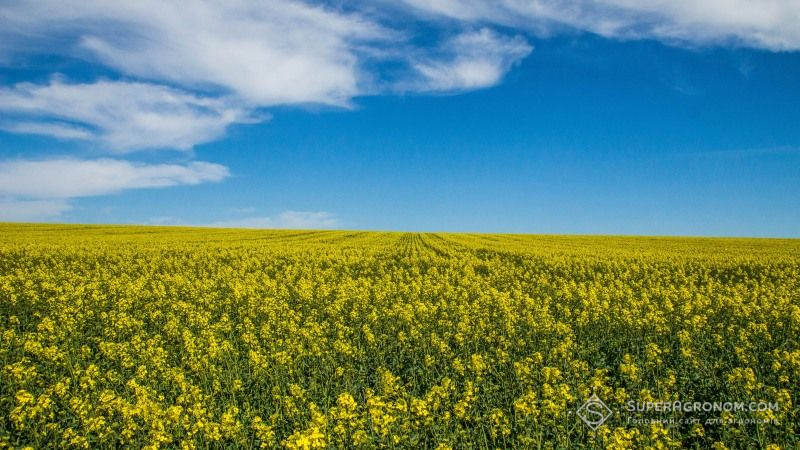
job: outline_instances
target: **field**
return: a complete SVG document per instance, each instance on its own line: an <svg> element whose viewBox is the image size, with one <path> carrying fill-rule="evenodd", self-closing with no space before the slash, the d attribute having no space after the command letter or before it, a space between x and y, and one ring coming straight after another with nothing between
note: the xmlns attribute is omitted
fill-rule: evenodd
<svg viewBox="0 0 800 450"><path fill-rule="evenodd" d="M507 235L281 231L132 227L17 225L0 225L0 447L131 448L565 448L799 448L800 436L800 240L586 237ZM698 411L629 411L630 405L658 402L770 404L769 408ZM593 392L613 412L594 432L578 414L598 426L599 405L578 411Z"/></svg>

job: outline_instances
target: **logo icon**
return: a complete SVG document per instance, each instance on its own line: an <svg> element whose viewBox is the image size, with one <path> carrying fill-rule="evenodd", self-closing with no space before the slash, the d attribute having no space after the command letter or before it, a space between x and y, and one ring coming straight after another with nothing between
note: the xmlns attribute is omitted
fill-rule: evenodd
<svg viewBox="0 0 800 450"><path fill-rule="evenodd" d="M596 394L593 393L591 397L577 410L576 414L594 431L604 423L612 414L612 412L608 406L598 398Z"/></svg>

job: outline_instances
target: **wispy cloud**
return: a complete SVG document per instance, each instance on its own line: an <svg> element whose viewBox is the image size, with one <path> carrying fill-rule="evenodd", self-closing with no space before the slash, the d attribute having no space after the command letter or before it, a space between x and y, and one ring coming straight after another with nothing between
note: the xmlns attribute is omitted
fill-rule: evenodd
<svg viewBox="0 0 800 450"><path fill-rule="evenodd" d="M57 36L74 44L69 50L74 55L90 58L129 75L200 89L217 89L261 106L307 103L342 105L360 91L359 46L366 42L382 39L391 34L379 25L359 15L290 0L250 1L175 1L143 0L132 2L93 0L22 0L5 4L0 11L8 39L25 40L27 48L36 45L37 36L42 46L48 43L47 37Z"/></svg>
<svg viewBox="0 0 800 450"><path fill-rule="evenodd" d="M71 198L101 195L113 193L128 189L155 188L183 185L194 185L202 183L220 181L229 175L228 169L223 165L196 161L185 165L177 164L143 164L111 159L80 160L76 159L53 159L49 160L24 160L0 162L0 195L39 198Z"/></svg>
<svg viewBox="0 0 800 450"><path fill-rule="evenodd" d="M497 84L512 66L530 54L532 48L522 36L509 37L501 35L486 28L474 32L465 32L454 37L444 43L438 55L424 57L420 60L412 63L414 68L422 77L412 81L411 90L422 91L456 91L488 87Z"/></svg>
<svg viewBox="0 0 800 450"><path fill-rule="evenodd" d="M800 3L795 0L662 0L646 1L624 0L581 0L566 2L559 0L522 1L514 0L403 0L406 5L423 14L476 23L493 23L532 31L541 35L545 35L572 30L587 31L608 37L626 39L656 39L669 43L689 45L736 45L778 51L800 49Z"/></svg>
<svg viewBox="0 0 800 450"><path fill-rule="evenodd" d="M272 216L253 217L215 222L207 225L211 227L238 228L290 229L326 229L340 227L340 223L335 215L329 212L319 211L285 211Z"/></svg>
<svg viewBox="0 0 800 450"><path fill-rule="evenodd" d="M21 160L0 162L0 206L3 211L0 218L4 220L33 220L54 217L70 209L70 199L111 194L132 189L161 188L182 185L195 185L203 183L221 181L229 175L228 169L221 165L197 161L186 164L146 164L110 159L82 160L66 158L45 160Z"/></svg>
<svg viewBox="0 0 800 450"><path fill-rule="evenodd" d="M94 139L106 150L117 152L145 149L169 148L187 150L198 144L212 140L224 134L226 127L232 123L253 121L253 116L231 99L202 97L168 87L146 83L103 80L86 84L69 84L56 77L47 85L22 83L6 88L0 88L0 110L7 115L6 123L0 126L7 130L22 133L42 134L64 139Z"/></svg>

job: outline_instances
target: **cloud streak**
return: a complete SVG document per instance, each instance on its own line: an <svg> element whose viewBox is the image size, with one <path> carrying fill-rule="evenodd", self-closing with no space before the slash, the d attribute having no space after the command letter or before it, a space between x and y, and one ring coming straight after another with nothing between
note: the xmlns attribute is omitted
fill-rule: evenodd
<svg viewBox="0 0 800 450"><path fill-rule="evenodd" d="M112 194L133 189L161 188L221 181L229 176L229 170L223 165L197 161L186 164L147 164L111 159L84 160L64 158L45 160L21 160L0 162L0 220L37 220L55 217L71 208L69 200L77 198Z"/></svg>
<svg viewBox="0 0 800 450"><path fill-rule="evenodd" d="M414 11L428 17L440 17L468 23L490 23L528 30L544 36L567 31L585 31L612 38L627 39L656 39L670 44L689 45L733 45L776 51L800 51L800 2L793 0L765 0L756 2L745 0L655 0L651 1L621 0L579 0L575 1L551 0L526 1L506 0L402 0Z"/></svg>
<svg viewBox="0 0 800 450"><path fill-rule="evenodd" d="M223 165L196 161L185 165L177 164L144 164L112 159L79 160L75 159L51 159L38 161L24 160L0 162L0 195L36 198L73 198L109 194L129 189L158 188L180 185L196 185L201 183L221 181L230 175L228 169Z"/></svg>
<svg viewBox="0 0 800 450"><path fill-rule="evenodd" d="M85 84L70 84L56 77L47 85L20 83L8 88L0 88L0 110L11 117L1 128L14 132L46 135L62 139L96 140L105 150L121 153L134 150L166 148L188 150L197 144L213 140L223 135L229 124L256 120L245 109L228 99L201 97L177 89L146 83L103 80Z"/></svg>

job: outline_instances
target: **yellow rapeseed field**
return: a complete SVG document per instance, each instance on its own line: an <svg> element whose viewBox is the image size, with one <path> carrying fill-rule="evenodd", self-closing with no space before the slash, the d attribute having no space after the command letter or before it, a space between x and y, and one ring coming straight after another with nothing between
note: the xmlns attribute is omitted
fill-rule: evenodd
<svg viewBox="0 0 800 450"><path fill-rule="evenodd" d="M800 247L799 240L578 237L508 235L277 231L136 227L16 225L0 225L0 448L376 448L717 448L795 449L800 445ZM768 409L630 411L630 404L725 402L777 405ZM611 413L595 431L580 418L580 407L594 393ZM583 410L583 416L599 415L597 407Z"/></svg>

